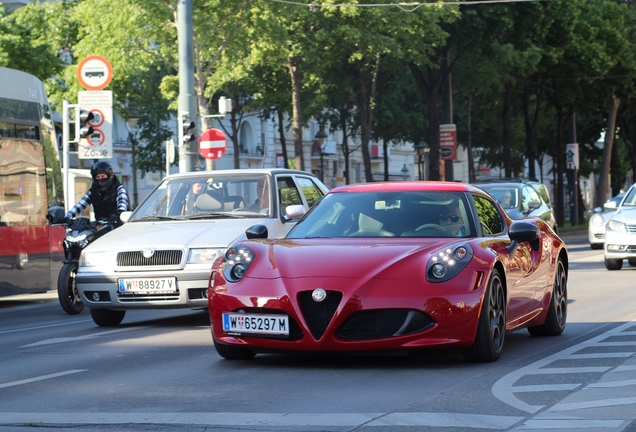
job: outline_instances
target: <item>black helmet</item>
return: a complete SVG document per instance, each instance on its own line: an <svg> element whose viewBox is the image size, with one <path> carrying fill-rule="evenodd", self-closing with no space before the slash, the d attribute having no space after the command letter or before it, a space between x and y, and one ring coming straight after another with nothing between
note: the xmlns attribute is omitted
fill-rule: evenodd
<svg viewBox="0 0 636 432"><path fill-rule="evenodd" d="M114 177L114 173L111 165L104 161L99 161L94 164L91 169L91 175L93 179L93 185L96 189L100 191L104 191L108 189L111 185L113 181ZM106 178L97 180L96 178L97 174L105 174L108 176Z"/></svg>

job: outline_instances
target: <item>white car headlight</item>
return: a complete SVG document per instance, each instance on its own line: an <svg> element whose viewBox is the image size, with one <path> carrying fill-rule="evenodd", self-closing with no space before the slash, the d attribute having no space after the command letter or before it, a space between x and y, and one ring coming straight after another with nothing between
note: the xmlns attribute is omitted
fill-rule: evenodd
<svg viewBox="0 0 636 432"><path fill-rule="evenodd" d="M623 233L627 233L626 225L623 223L612 219L608 222L606 227L608 231Z"/></svg>
<svg viewBox="0 0 636 432"><path fill-rule="evenodd" d="M590 221L590 225L591 224L598 227L602 226L604 223L603 217L597 214L595 214L591 217Z"/></svg>
<svg viewBox="0 0 636 432"><path fill-rule="evenodd" d="M190 264L212 264L217 258L225 255L226 249L214 248L203 248L199 249L190 249L189 255L187 263Z"/></svg>
<svg viewBox="0 0 636 432"><path fill-rule="evenodd" d="M79 267L100 267L111 266L114 262L114 253L110 252L90 252L82 251L80 257L79 263Z"/></svg>

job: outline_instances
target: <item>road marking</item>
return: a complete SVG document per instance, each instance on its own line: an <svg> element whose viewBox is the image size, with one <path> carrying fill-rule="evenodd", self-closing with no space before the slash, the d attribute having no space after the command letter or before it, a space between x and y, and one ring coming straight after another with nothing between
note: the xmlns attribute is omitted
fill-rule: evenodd
<svg viewBox="0 0 636 432"><path fill-rule="evenodd" d="M636 404L636 397L628 397L626 398L617 398L600 400L596 400L581 402L563 403L559 403L551 407L550 410L551 412L560 411L564 411L585 409L602 407L613 406Z"/></svg>
<svg viewBox="0 0 636 432"><path fill-rule="evenodd" d="M636 380L633 379L631 380L611 381L601 382L590 384L585 387L585 389L592 388L613 388L627 386L632 386L636 385Z"/></svg>
<svg viewBox="0 0 636 432"><path fill-rule="evenodd" d="M48 339L30 344L19 347L21 348L54 344L70 342L85 340L100 337L106 335L118 333L133 330L142 329L146 327L129 327L131 328L126 328L108 331L87 335L83 336L63 338L56 338Z"/></svg>
<svg viewBox="0 0 636 432"><path fill-rule="evenodd" d="M45 326L40 326L27 328L1 331L0 334L3 334L19 332L23 331L36 330L44 328L50 328L59 326L76 324L81 323L88 322L92 322L92 320L82 320L80 321L66 322L64 323L47 325Z"/></svg>
<svg viewBox="0 0 636 432"><path fill-rule="evenodd" d="M585 429L592 429L596 430L602 428L618 428L626 421L620 420L585 420L583 419L579 420L575 419L557 420L542 420L532 419L523 424L520 428L524 430L533 429L547 429L562 430Z"/></svg>
<svg viewBox="0 0 636 432"><path fill-rule="evenodd" d="M0 388L10 387L30 383L44 380L63 376L77 373L86 371L88 370L71 370L47 375L42 376L6 383L0 384Z"/></svg>
<svg viewBox="0 0 636 432"><path fill-rule="evenodd" d="M40 423L69 425L76 424L92 425L123 424L170 424L242 427L242 426L279 427L356 427L379 426L458 427L467 428L506 429L523 420L525 417L453 413L431 413L423 412L401 413L306 413L292 414L223 412L213 413L43 413L0 412L0 424L36 424Z"/></svg>
<svg viewBox="0 0 636 432"><path fill-rule="evenodd" d="M567 368L550 368L549 365L557 361L584 359L627 358L634 355L634 351L630 352L606 353L575 354L587 348L617 346L605 340L615 336L635 336L636 332L626 330L633 327L636 320L626 323L595 337L512 372L499 379L493 386L491 390L495 397L508 405L523 411L533 414L544 408L546 405L533 405L525 402L516 397L515 393L544 391L534 386L513 386L517 381L527 375L560 373L578 373L582 372L595 373L604 372L612 368L596 367L578 368L574 367L568 372L563 371ZM582 386L584 383L571 383L570 385Z"/></svg>

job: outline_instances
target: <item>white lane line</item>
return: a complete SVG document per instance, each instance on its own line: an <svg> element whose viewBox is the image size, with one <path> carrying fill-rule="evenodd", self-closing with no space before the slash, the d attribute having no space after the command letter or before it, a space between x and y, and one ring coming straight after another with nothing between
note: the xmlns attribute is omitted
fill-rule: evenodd
<svg viewBox="0 0 636 432"><path fill-rule="evenodd" d="M126 328L102 332L83 336L62 338L56 338L48 339L30 344L19 347L21 348L54 344L70 342L85 340L95 338L106 335L118 333L132 330L136 330L146 328L144 327L129 327L131 328Z"/></svg>
<svg viewBox="0 0 636 432"><path fill-rule="evenodd" d="M512 388L516 392L532 392L555 391L562 391L573 390L579 387L581 384L548 384L544 385L534 385L516 386Z"/></svg>
<svg viewBox="0 0 636 432"><path fill-rule="evenodd" d="M529 374L535 375L544 374L551 375L556 374L565 374L572 373L570 374L581 373L602 373L608 371L612 367L573 367L569 368L546 368L530 371L526 373Z"/></svg>
<svg viewBox="0 0 636 432"><path fill-rule="evenodd" d="M624 366L619 366L614 369L613 372L617 372L630 371L636 370L636 365L622 365Z"/></svg>
<svg viewBox="0 0 636 432"><path fill-rule="evenodd" d="M591 388L612 388L628 386L636 386L636 380L622 380L620 381L612 381L600 382L587 385L584 389Z"/></svg>
<svg viewBox="0 0 636 432"><path fill-rule="evenodd" d="M86 371L88 370L70 370L62 372L31 378L2 384L0 384L0 388L10 387L30 383L44 380L63 376L77 373Z"/></svg>
<svg viewBox="0 0 636 432"><path fill-rule="evenodd" d="M524 431L542 429L568 430L577 429L592 429L596 430L602 428L618 428L626 421L620 420L571 420L573 419L565 420L537 420L533 419L526 422L521 427Z"/></svg>
<svg viewBox="0 0 636 432"><path fill-rule="evenodd" d="M343 427L379 426L425 426L500 429L505 429L523 420L525 417L481 415L477 414L416 412L410 413L308 413L292 414L223 412L215 413L45 413L0 412L0 425L29 423L64 424L68 425L77 424L91 425L96 424L173 424L218 426L305 427L313 426L318 427L336 426Z"/></svg>
<svg viewBox="0 0 636 432"><path fill-rule="evenodd" d="M567 359L592 359L615 358L627 358L632 356L635 352L616 352L612 353L601 353L579 354L571 354Z"/></svg>
<svg viewBox="0 0 636 432"><path fill-rule="evenodd" d="M544 405L533 405L525 402L516 397L515 392L517 391L514 385L518 380L527 375L540 374L545 374L556 370L560 371L563 368L550 368L549 365L557 361L580 359L625 358L632 356L634 353L581 354L574 354L586 348L592 347L604 341L612 336L628 335L634 332L627 330L633 327L636 320L623 324L598 336L542 359L536 362L514 371L502 377L495 383L491 389L492 394L498 399L510 406L529 413L534 414L546 406ZM593 370L591 369L587 372L601 372L598 370Z"/></svg>
<svg viewBox="0 0 636 432"><path fill-rule="evenodd" d="M424 413L410 412L408 413L392 413L372 421L364 425L369 427L374 426L406 426L451 427L489 429L506 429L523 420L525 417L511 416L501 416L474 414L456 413Z"/></svg>
<svg viewBox="0 0 636 432"><path fill-rule="evenodd" d="M550 409L551 412L565 411L612 406L625 405L636 404L636 397L628 397L626 398L618 398L599 400L588 401L582 402L564 403L560 403L553 406Z"/></svg>
<svg viewBox="0 0 636 432"><path fill-rule="evenodd" d="M79 321L75 321L56 324L52 324L50 325L33 327L18 329L2 331L1 330L0 334L5 334L18 332L25 331L36 330L46 328L50 328L59 326L76 324L81 323L88 322L92 322L92 320L83 320Z"/></svg>

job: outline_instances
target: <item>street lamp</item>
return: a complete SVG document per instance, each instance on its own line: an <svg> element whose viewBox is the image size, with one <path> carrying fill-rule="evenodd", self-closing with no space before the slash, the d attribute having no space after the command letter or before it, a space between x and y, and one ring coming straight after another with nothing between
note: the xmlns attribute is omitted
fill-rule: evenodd
<svg viewBox="0 0 636 432"><path fill-rule="evenodd" d="M420 181L424 180L423 175L423 158L426 152L429 150L423 140L422 140L416 145L416 149L418 156L418 163L419 179Z"/></svg>
<svg viewBox="0 0 636 432"><path fill-rule="evenodd" d="M320 180L324 183L324 149L323 145L328 136L323 127L325 126L321 125L319 130L315 136L316 141L317 140L320 147Z"/></svg>
<svg viewBox="0 0 636 432"><path fill-rule="evenodd" d="M404 164L402 169L401 170L402 176L405 181L409 178L409 171L406 165L407 164Z"/></svg>
<svg viewBox="0 0 636 432"><path fill-rule="evenodd" d="M132 207L136 208L138 201L137 173L136 156L136 145L137 141L135 136L131 130L129 133L129 139L131 143L132 165L133 189L133 203ZM128 123L131 129L135 130L140 117L135 117L131 116L128 120Z"/></svg>

